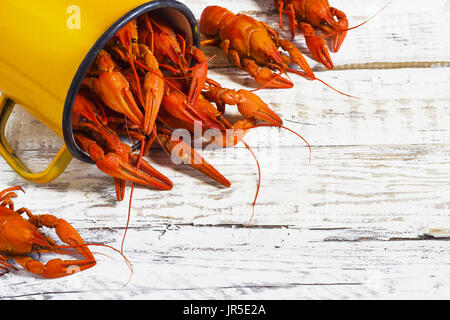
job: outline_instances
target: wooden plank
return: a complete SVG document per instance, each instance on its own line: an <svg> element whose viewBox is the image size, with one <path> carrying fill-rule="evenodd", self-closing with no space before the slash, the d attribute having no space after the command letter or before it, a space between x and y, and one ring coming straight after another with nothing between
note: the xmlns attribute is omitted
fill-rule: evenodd
<svg viewBox="0 0 450 320"><path fill-rule="evenodd" d="M256 151L261 161L262 185L252 225L286 225L310 227L338 227L369 224L400 232L406 229L419 234L433 228L449 228L450 163L448 159L449 145L394 145L390 146L375 146L323 147L313 148L313 158L309 164L306 149L292 148L262 148ZM175 189L165 192L158 192L144 188L136 188L133 204L133 219L145 219L153 217L168 218L174 221L204 224L248 224L252 212L251 207L258 179L254 161L249 153L242 149L239 155L233 152L207 157L233 183L230 189L221 188L190 168L182 167L181 171L159 165L165 161L166 156L161 150L153 155L157 168L174 181ZM116 204L113 184L110 178L98 172L97 167L73 161L68 171L51 184L37 188L18 179L15 173L3 166L4 178L1 186L21 184L30 189L27 195L18 200L21 206L26 205L32 209L58 214L75 223L100 219L112 220L124 227L128 203Z"/></svg>
<svg viewBox="0 0 450 320"><path fill-rule="evenodd" d="M115 260L98 254L98 265L76 276L43 282L22 272L8 274L2 278L3 284L0 297L4 299L177 299L322 299L437 298L442 299L449 298L448 281L450 275L448 265L449 257L448 244L443 241L323 241L343 232L339 230L325 231L283 228L277 229L257 229L214 227L203 227L184 225L160 225L156 222L130 230L126 254L132 260L135 272L129 283L129 272L122 260L108 251L94 249L109 255ZM120 240L121 232L107 228L93 228L90 233L90 241ZM360 230L362 234L373 232L369 230Z"/></svg>

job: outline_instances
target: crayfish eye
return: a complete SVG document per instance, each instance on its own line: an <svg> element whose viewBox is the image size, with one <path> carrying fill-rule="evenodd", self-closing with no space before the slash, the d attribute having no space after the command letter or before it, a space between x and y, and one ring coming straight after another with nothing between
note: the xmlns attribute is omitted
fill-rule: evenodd
<svg viewBox="0 0 450 320"><path fill-rule="evenodd" d="M137 39L136 38L132 38L131 41L133 44L137 43Z"/></svg>
<svg viewBox="0 0 450 320"><path fill-rule="evenodd" d="M322 18L321 24L322 26L331 28L331 26L328 22L323 19Z"/></svg>

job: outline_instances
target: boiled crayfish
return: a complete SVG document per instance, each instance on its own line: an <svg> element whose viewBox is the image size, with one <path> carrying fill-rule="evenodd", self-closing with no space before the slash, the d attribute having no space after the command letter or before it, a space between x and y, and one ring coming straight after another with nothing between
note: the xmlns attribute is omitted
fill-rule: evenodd
<svg viewBox="0 0 450 320"><path fill-rule="evenodd" d="M282 13L287 13L290 24L291 37L294 38L297 25L304 36L308 48L312 56L328 68L333 69L333 63L327 48L324 37L316 34L318 30L333 38L332 44L330 47L333 52L337 52L341 46L346 36L348 28L348 21L345 13L335 8L330 6L328 0L274 0L279 13L279 22L281 28L283 25Z"/></svg>
<svg viewBox="0 0 450 320"><path fill-rule="evenodd" d="M316 79L313 72L305 59L299 50L290 41L280 38L277 32L264 22L258 21L247 15L243 14L235 14L225 8L217 6L209 6L203 10L199 24L200 31L208 40L202 41L201 45L216 45L222 47L226 55L235 65L248 72L257 82L265 87L274 88L289 88L293 87L293 83L289 80L280 76L287 71L295 73L310 79ZM289 68L288 63L295 63L304 71L302 72ZM279 47L290 54L288 56L280 52ZM280 75L276 74L271 70L280 70Z"/></svg>
<svg viewBox="0 0 450 320"><path fill-rule="evenodd" d="M6 272L16 268L6 261L10 260L14 260L27 271L48 278L60 278L92 267L96 264L96 260L77 231L67 222L52 215L34 215L28 209L24 208L15 211L12 199L18 195L14 191L23 191L21 187L11 187L0 192L0 269ZM79 254L84 257L82 260L70 260L54 259L49 261L45 264L27 255L37 253ZM48 236L42 233L38 228L45 227L55 229L57 236L68 246L60 246ZM22 218L22 214L28 215L28 220ZM67 251L72 247L75 251Z"/></svg>
<svg viewBox="0 0 450 320"><path fill-rule="evenodd" d="M175 130L182 129L194 134L196 122L200 123L203 134L208 130L214 130L219 134L214 134L214 144L222 147L233 146L240 141L249 130L260 124L275 126L282 126L282 120L254 93L244 90L234 90L223 88L215 81L207 77L207 59L203 51L189 43L155 15L145 14L130 22L118 32L98 55L83 81L73 107L72 125L77 143L96 163L100 170L115 178L116 196L120 202L124 197L125 181L151 186L160 190L167 190L173 188L173 183L142 158L147 152L154 141L169 153L172 159L180 160L207 175L225 187L230 187L230 182L195 151L190 144L178 140L174 141L171 136ZM243 118L233 123L229 123L224 116L226 104L236 105ZM121 141L121 137L142 142L139 154L133 152L131 147ZM229 130L239 132L236 134L229 134Z"/></svg>

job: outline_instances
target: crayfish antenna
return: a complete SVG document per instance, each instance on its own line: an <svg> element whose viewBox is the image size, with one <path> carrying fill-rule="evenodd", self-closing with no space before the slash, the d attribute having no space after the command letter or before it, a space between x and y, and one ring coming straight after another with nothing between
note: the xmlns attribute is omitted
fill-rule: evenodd
<svg viewBox="0 0 450 320"><path fill-rule="evenodd" d="M390 5L393 1L394 0L389 0L384 6L371 16L361 23L357 25L340 30L341 32L345 32L350 31L354 29L356 29L366 24L377 16ZM321 35L315 35L315 37L325 38L329 38L334 36L337 32L338 31L334 31L327 34ZM299 35L307 36L303 33Z"/></svg>
<svg viewBox="0 0 450 320"><path fill-rule="evenodd" d="M249 150L256 162L258 170L258 176L259 174L257 189L252 206L252 215L248 223L248 228L250 225L252 220L253 220L255 213L255 208L257 199L260 191L261 183L261 177L262 177L260 165L258 160L254 152L253 151L246 142L242 139L241 140L245 147ZM299 134L293 130L281 125L277 126L272 124L255 124L250 127L246 128L248 129L260 127L279 127L289 131L293 133L302 139L307 145L309 149L309 160L311 163L311 156L312 152L311 147L307 140L304 138Z"/></svg>
<svg viewBox="0 0 450 320"><path fill-rule="evenodd" d="M266 124L255 124L251 126L246 129L249 129L261 127L276 127L281 128L290 132L296 135L302 140L305 142L309 150L309 161L311 162L312 149L308 141L302 136L298 133L291 129L282 125Z"/></svg>
<svg viewBox="0 0 450 320"><path fill-rule="evenodd" d="M361 23L355 26L347 28L348 29L342 30L345 31L349 31L360 27L364 25L373 19L380 13L384 10L391 4L393 0L390 0L378 11L367 19Z"/></svg>
<svg viewBox="0 0 450 320"><path fill-rule="evenodd" d="M316 80L322 83L334 91L335 91L340 94L348 97L356 99L360 99L360 98L343 92L335 88L319 78L315 77L314 76L313 80ZM304 73L301 72L290 68L288 68L289 71L300 75L303 76L304 76Z"/></svg>
<svg viewBox="0 0 450 320"><path fill-rule="evenodd" d="M128 209L127 220L124 233L122 240L121 247L121 251L119 252L123 253L124 251L124 246L126 235L128 230L131 217L131 210L133 195L135 187L135 183L133 181L130 193L129 205ZM143 155L144 149L145 147L143 142L141 142L141 147L139 157L137 163L137 169L139 169Z"/></svg>
<svg viewBox="0 0 450 320"><path fill-rule="evenodd" d="M280 126L280 128L282 128L296 135L306 143L308 147L309 151L309 162L311 162L312 150L310 145L308 141L302 136L298 133L293 130L288 128L284 126Z"/></svg>
<svg viewBox="0 0 450 320"><path fill-rule="evenodd" d="M255 213L255 208L257 199L260 191L261 183L261 179L262 175L261 174L261 170L259 162L255 154L248 144L243 140L241 140L245 147L249 150L256 162L258 171L258 182L257 189L252 205L252 214L250 218L248 223L248 227L250 227L251 221L253 220Z"/></svg>
<svg viewBox="0 0 450 320"><path fill-rule="evenodd" d="M132 264L130 260L127 258L125 254L114 247L109 245L96 243L82 243L84 244L73 245L69 245L59 246L59 249L77 249L85 247L93 246L100 247L104 247L112 250L116 252L120 255L121 255L130 271L130 277L128 281L126 282L125 287L130 282L131 278L134 273L134 269ZM106 253L105 256L107 256ZM100 254L102 253L97 253Z"/></svg>

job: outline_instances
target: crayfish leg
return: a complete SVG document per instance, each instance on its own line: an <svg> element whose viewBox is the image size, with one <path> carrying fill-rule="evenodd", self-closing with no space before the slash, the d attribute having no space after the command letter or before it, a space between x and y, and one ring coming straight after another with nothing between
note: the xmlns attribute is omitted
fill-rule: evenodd
<svg viewBox="0 0 450 320"><path fill-rule="evenodd" d="M4 273L0 274L0 276L8 272L9 269L13 269L16 270L16 268L12 265L6 262L9 259L0 254L0 269L5 271Z"/></svg>
<svg viewBox="0 0 450 320"><path fill-rule="evenodd" d="M0 201L1 201L6 198L10 197L12 196L8 196L8 194L12 194L14 195L16 194L12 191L20 191L24 192L24 190L19 186L15 186L17 187L13 187L5 189L0 192Z"/></svg>
<svg viewBox="0 0 450 320"><path fill-rule="evenodd" d="M10 199L18 197L17 196L17 194L13 191L17 191L19 190L23 192L25 191L19 186L15 186L17 187L12 187L4 190L0 192L0 206L3 207L8 207L12 210L14 211L14 204L12 200Z"/></svg>

